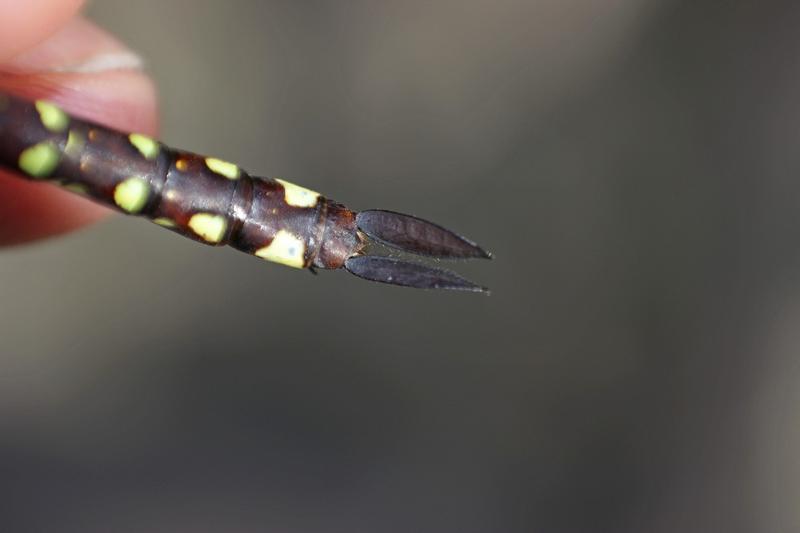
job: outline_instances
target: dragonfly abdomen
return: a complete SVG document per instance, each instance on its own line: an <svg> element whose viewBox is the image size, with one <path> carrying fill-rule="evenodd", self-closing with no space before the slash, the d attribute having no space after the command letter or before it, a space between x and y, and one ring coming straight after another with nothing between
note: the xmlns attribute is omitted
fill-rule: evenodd
<svg viewBox="0 0 800 533"><path fill-rule="evenodd" d="M485 292L485 289L447 270L391 257L369 255L364 248L369 240L406 252L435 258L462 259L491 256L474 242L440 226L418 218L389 211L373 210L357 213L310 190L281 179L253 177L232 162L173 149L143 134L128 134L70 116L49 101L30 102L0 93L0 164L34 180L49 181L129 214L145 217L162 226L197 241L214 246L228 245L266 260L297 268L345 269L364 279L404 286Z"/></svg>
<svg viewBox="0 0 800 533"><path fill-rule="evenodd" d="M220 159L172 149L145 135L134 133L128 135L69 117L55 105L42 101L32 103L8 98L5 113L5 124L15 125L14 142L5 142L6 156L17 161L19 169L32 178L56 182L72 191L86 195L129 214L143 216L166 228L208 245L228 245L267 260L298 268L314 267L338 269L359 246L354 223L347 230L352 236L337 254L327 249L319 258L329 210L341 218L342 207L330 208L331 202L317 193L281 179L253 177L236 165ZM355 219L351 212L345 219Z"/></svg>

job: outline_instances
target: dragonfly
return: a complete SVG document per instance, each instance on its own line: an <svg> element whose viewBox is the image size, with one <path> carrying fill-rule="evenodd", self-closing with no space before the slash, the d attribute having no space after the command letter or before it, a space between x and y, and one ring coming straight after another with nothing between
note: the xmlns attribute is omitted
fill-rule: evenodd
<svg viewBox="0 0 800 533"><path fill-rule="evenodd" d="M253 176L229 161L174 149L144 134L123 132L70 115L54 103L43 99L32 101L0 91L0 165L15 172L19 177L53 184L130 215L145 217L157 225L212 247L227 245L265 260L300 269L343 270L370 281L415 288L453 290L489 293L487 288L468 280L453 271L406 258L391 251L435 259L491 259L491 254L462 235L421 218L392 211L372 209L356 212L318 193L284 179ZM374 252L379 249L389 250L389 254Z"/></svg>

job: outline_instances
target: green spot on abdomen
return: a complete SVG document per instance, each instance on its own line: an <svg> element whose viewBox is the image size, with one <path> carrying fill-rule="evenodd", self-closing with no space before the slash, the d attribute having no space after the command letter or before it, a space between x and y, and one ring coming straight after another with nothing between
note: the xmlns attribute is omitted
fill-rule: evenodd
<svg viewBox="0 0 800 533"><path fill-rule="evenodd" d="M162 227L173 228L177 225L176 224L172 219L164 217L158 217L152 220L155 224L162 226Z"/></svg>
<svg viewBox="0 0 800 533"><path fill-rule="evenodd" d="M67 142L64 150L67 155L71 157L77 158L81 153L85 144L85 140L82 135L78 132L70 130L68 134Z"/></svg>
<svg viewBox="0 0 800 533"><path fill-rule="evenodd" d="M116 186L114 190L114 201L120 208L129 213L138 213L144 207L148 200L150 188L147 182L141 178L136 177L132 177L123 181Z"/></svg>
<svg viewBox="0 0 800 533"><path fill-rule="evenodd" d="M42 124L49 130L53 132L61 132L65 130L69 123L69 117L63 110L54 104L43 100L39 100L35 102L35 106L40 116Z"/></svg>
<svg viewBox="0 0 800 533"><path fill-rule="evenodd" d="M26 149L20 154L18 163L21 170L33 177L41 178L49 176L55 169L58 165L60 158L60 153L58 147L49 141L45 141L37 144Z"/></svg>
<svg viewBox="0 0 800 533"><path fill-rule="evenodd" d="M292 183L286 181L282 179L276 178L276 180L284 187L285 195L285 200L288 205L298 207L314 207L317 203L319 197L319 193L310 190Z"/></svg>
<svg viewBox="0 0 800 533"><path fill-rule="evenodd" d="M235 164L215 158L210 157L205 159L205 162L208 168L214 172L232 180L238 179L240 175L240 170Z"/></svg>
<svg viewBox="0 0 800 533"><path fill-rule="evenodd" d="M150 137L141 134L133 133L129 135L129 140L147 160L152 160L156 158L160 150L159 143Z"/></svg>
<svg viewBox="0 0 800 533"><path fill-rule="evenodd" d="M79 183L70 183L63 186L64 189L74 193L86 196L89 192L87 187L83 184Z"/></svg>
<svg viewBox="0 0 800 533"><path fill-rule="evenodd" d="M302 240L293 234L285 230L279 230L269 245L255 251L254 255L273 262L296 268L301 268L305 267L304 260L305 246Z"/></svg>
<svg viewBox="0 0 800 533"><path fill-rule="evenodd" d="M209 213L197 213L190 218L188 225L194 233L210 243L219 243L223 239L228 224L223 216Z"/></svg>

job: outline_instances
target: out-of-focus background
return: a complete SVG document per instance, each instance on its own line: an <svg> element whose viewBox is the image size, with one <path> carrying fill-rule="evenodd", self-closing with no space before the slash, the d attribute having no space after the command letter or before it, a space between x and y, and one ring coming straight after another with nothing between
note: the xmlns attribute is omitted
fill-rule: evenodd
<svg viewBox="0 0 800 533"><path fill-rule="evenodd" d="M800 7L796 2L608 0L261 1L97 0L87 13L142 53L160 88L165 142L229 159L257 174L288 177L359 209L378 207L414 213L461 231L495 252L496 261L456 266L493 289L492 297L407 290L367 283L341 272L312 276L237 253L203 247L137 219L121 217L65 238L0 252L0 511L4 531L546 532L800 531L800 33Z"/></svg>

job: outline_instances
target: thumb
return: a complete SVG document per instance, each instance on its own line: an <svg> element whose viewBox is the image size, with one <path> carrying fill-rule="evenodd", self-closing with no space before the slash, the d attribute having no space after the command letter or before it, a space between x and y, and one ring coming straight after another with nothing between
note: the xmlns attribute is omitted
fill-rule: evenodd
<svg viewBox="0 0 800 533"><path fill-rule="evenodd" d="M84 0L0 0L0 61L4 61L42 41L63 25L69 18L75 14Z"/></svg>

